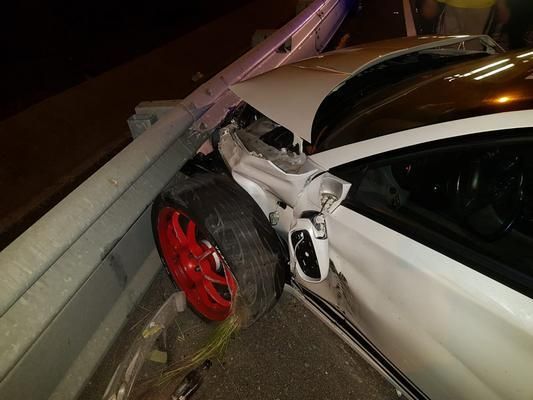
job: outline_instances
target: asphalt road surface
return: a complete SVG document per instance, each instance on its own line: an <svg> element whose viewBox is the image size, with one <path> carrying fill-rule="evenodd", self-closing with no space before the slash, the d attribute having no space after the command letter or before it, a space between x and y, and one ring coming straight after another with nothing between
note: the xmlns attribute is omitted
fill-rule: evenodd
<svg viewBox="0 0 533 400"><path fill-rule="evenodd" d="M232 399L237 400L305 400L384 399L391 400L397 398L396 390L380 375L296 299L286 292L271 312L248 329L240 331L233 337L223 358L215 360L198 391L190 399L195 400ZM152 314L174 290L166 274L160 273L139 305L130 317L119 338L112 347L78 400L100 400L117 366L124 356L134 337L140 333ZM169 333L167 346L169 362L179 360L206 342L213 325L205 322L190 311L180 314L173 331ZM134 390L136 400L170 400L170 395L181 380L181 376L164 385L148 382ZM140 383L161 370L162 365L148 360L139 379Z"/></svg>

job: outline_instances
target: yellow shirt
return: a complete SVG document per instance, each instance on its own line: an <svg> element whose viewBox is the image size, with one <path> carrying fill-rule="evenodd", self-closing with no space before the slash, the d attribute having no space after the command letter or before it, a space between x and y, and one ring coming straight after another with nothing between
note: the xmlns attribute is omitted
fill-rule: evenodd
<svg viewBox="0 0 533 400"><path fill-rule="evenodd" d="M496 0L437 0L440 2L453 7L460 8L489 8L495 5Z"/></svg>

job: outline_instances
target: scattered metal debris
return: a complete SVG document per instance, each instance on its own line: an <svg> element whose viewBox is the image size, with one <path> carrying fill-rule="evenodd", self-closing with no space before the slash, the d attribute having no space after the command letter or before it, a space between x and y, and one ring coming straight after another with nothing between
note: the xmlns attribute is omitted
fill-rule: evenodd
<svg viewBox="0 0 533 400"><path fill-rule="evenodd" d="M205 376L212 365L211 361L208 359L203 362L202 365L194 369L187 374L180 383L174 392L171 397L172 400L187 400L195 393L202 383Z"/></svg>
<svg viewBox="0 0 533 400"><path fill-rule="evenodd" d="M118 366L103 396L103 400L126 400L129 396L131 392L137 376L146 359L153 359L155 353L153 349L154 344L160 335L163 334L163 340L166 333L166 328L171 326L177 315L185 310L186 304L186 299L183 292L174 292L159 309L143 330L141 335L137 338L128 351L122 362ZM166 352L158 352L156 359L160 362L166 363Z"/></svg>
<svg viewBox="0 0 533 400"><path fill-rule="evenodd" d="M161 396L166 391L165 399L170 393L167 389L172 390L172 384L188 373L173 392L172 399L181 400L188 399L200 386L207 371L211 366L210 359L222 357L232 335L240 328L241 318L234 312L227 319L216 326L211 333L205 345L193 353L184 357L178 358L170 354L173 348L167 346L167 337L172 338L177 326L178 334L175 339L176 343L182 343L185 339L185 335L179 326L178 315L186 309L186 298L184 292L174 292L155 313L153 317L149 317L143 328L130 346L126 354L116 369L103 395L102 400L123 400L138 398L140 392L143 400L147 394ZM147 360L154 364L149 369L158 369L156 375L150 377L145 375L146 370L143 366Z"/></svg>
<svg viewBox="0 0 533 400"><path fill-rule="evenodd" d="M154 350L150 353L149 358L149 360L160 364L166 364L168 359L168 353L165 351Z"/></svg>

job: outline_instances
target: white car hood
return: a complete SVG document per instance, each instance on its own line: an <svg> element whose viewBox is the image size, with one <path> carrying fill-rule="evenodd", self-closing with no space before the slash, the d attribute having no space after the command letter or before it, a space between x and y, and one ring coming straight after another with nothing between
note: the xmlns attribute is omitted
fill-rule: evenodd
<svg viewBox="0 0 533 400"><path fill-rule="evenodd" d="M451 45L481 36L426 36L424 37L408 37L376 42L356 47L339 50L283 66L234 85L229 88L243 100L274 121L285 127L306 141L311 142L311 131L316 112L324 99L347 79L363 70L386 60L402 55L426 49ZM484 37L490 42L490 37Z"/></svg>

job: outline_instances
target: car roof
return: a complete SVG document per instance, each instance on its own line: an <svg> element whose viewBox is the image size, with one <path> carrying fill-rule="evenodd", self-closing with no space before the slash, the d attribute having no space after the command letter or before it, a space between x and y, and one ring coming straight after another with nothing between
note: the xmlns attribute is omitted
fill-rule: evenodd
<svg viewBox="0 0 533 400"><path fill-rule="evenodd" d="M283 66L234 85L230 88L239 97L265 115L307 141L311 142L311 133L316 113L324 99L338 87L355 75L387 60L407 54L434 48L461 44L469 40L479 39L495 49L499 46L488 37L482 35L472 36L438 36L408 37L376 42L352 48L339 50Z"/></svg>
<svg viewBox="0 0 533 400"><path fill-rule="evenodd" d="M351 109L342 116L330 118L337 123L325 129L313 138L315 151L323 151L409 129L461 119L511 111L533 110L533 50L523 50L488 56L478 60L454 65L450 68L427 71L414 77L383 88L352 104Z"/></svg>

